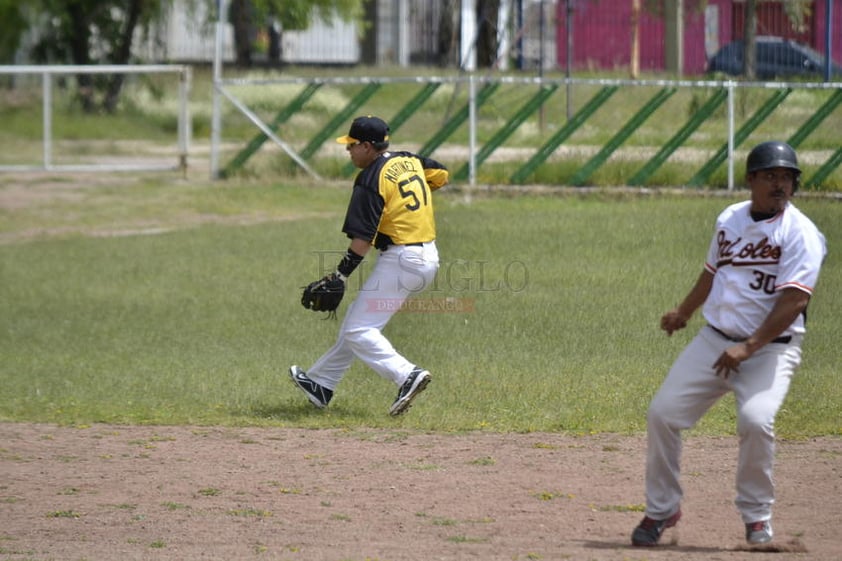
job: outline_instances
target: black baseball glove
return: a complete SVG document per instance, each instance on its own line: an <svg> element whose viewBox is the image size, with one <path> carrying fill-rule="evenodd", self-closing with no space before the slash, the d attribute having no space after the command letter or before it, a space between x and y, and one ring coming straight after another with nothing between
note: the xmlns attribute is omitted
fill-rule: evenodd
<svg viewBox="0 0 842 561"><path fill-rule="evenodd" d="M301 303L306 308L318 312L328 312L330 317L335 317L337 309L345 293L345 281L336 273L332 273L319 280L313 282L304 288Z"/></svg>

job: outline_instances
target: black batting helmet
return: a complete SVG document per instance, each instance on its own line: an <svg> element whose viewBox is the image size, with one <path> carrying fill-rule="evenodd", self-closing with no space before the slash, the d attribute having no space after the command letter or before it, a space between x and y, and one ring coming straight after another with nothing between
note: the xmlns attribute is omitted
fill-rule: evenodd
<svg viewBox="0 0 842 561"><path fill-rule="evenodd" d="M798 165L797 157L795 151L790 145L785 142L779 141L768 141L756 145L750 152L747 158L746 169L747 173L750 173L766 169L780 167L790 169L795 172L795 181L794 190L798 189L801 170Z"/></svg>

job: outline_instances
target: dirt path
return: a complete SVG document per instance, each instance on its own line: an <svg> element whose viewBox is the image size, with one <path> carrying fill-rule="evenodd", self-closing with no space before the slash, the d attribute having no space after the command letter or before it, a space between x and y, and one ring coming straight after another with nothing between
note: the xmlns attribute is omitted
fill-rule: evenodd
<svg viewBox="0 0 842 561"><path fill-rule="evenodd" d="M629 533L641 516L644 438L609 435L578 437L556 434L433 434L397 431L360 431L257 428L96 426L76 428L23 424L0 424L0 560L304 560L308 561L511 560L755 560L759 559L837 561L842 555L838 530L842 525L842 438L780 442L777 469L776 539L772 551L761 556L745 548L741 524L732 502L736 444L733 438L690 437L686 442L684 520L664 541L679 541L650 551L629 547Z"/></svg>

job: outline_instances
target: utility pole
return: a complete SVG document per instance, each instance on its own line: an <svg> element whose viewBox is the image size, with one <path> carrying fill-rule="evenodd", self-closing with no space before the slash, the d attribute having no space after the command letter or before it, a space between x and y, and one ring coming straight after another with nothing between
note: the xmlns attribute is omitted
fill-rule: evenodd
<svg viewBox="0 0 842 561"><path fill-rule="evenodd" d="M684 0L666 1L664 5L665 25L665 62L666 70L680 77L683 73L684 51L683 53L684 39Z"/></svg>
<svg viewBox="0 0 842 561"><path fill-rule="evenodd" d="M743 39L744 49L744 73L747 79L752 80L756 77L756 35L757 21L756 0L746 0L744 8L745 9L744 18L744 35Z"/></svg>
<svg viewBox="0 0 842 561"><path fill-rule="evenodd" d="M631 25L631 30L632 36L631 43L630 66L630 77L636 80L639 76L640 42L640 31L639 33L640 23L641 0L632 0Z"/></svg>
<svg viewBox="0 0 842 561"><path fill-rule="evenodd" d="M833 0L826 0L826 16L825 39L825 60L824 79L826 83L832 80L832 44Z"/></svg>
<svg viewBox="0 0 842 561"><path fill-rule="evenodd" d="M574 40L573 39L573 19L574 13L573 0L566 0L566 14L565 23L567 47L566 50L566 61L565 74L566 78L570 78L572 72ZM572 116L572 104L571 100L572 90L569 79L566 82L566 114L568 122Z"/></svg>

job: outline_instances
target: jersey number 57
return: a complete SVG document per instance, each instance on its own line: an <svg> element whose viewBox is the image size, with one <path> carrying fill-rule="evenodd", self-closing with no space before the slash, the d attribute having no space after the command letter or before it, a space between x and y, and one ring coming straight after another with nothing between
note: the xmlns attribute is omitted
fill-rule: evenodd
<svg viewBox="0 0 842 561"><path fill-rule="evenodd" d="M422 178L417 175L412 176L398 183L398 188L403 198L412 200L404 206L411 211L417 211L422 205L427 206L428 202L428 195L426 183ZM424 203L420 200L417 192L419 191Z"/></svg>

